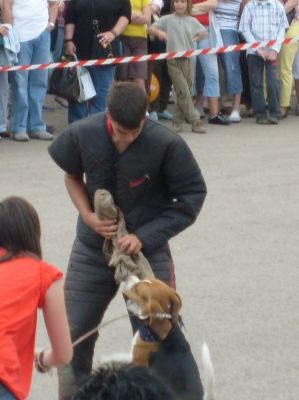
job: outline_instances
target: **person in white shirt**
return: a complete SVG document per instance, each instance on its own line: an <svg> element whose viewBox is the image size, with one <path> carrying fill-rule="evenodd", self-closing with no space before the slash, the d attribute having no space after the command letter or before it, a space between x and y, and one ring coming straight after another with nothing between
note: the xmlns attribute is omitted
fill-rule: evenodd
<svg viewBox="0 0 299 400"><path fill-rule="evenodd" d="M39 64L48 63L50 60L50 31L54 28L58 10L58 4L57 0L3 0L3 19L5 23L10 23L18 34L21 48L18 57L18 65ZM29 138L45 140L52 140L54 136L46 131L46 126L42 119L42 109L47 90L47 86L48 70L33 70L31 71L20 71L12 73L12 103L11 130L14 140L21 141L29 141Z"/></svg>

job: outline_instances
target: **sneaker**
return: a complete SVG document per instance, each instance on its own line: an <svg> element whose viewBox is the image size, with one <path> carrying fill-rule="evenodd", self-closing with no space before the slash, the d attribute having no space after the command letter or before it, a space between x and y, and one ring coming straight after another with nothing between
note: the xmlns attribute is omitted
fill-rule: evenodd
<svg viewBox="0 0 299 400"><path fill-rule="evenodd" d="M174 132L175 131L178 133L183 131L183 129L182 122L174 122L173 125Z"/></svg>
<svg viewBox="0 0 299 400"><path fill-rule="evenodd" d="M228 118L229 122L234 123L242 122L241 121L242 118L241 118L239 110L233 110L229 116Z"/></svg>
<svg viewBox="0 0 299 400"><path fill-rule="evenodd" d="M202 122L199 120L192 122L192 132L197 133L206 133L206 129L204 129Z"/></svg>
<svg viewBox="0 0 299 400"><path fill-rule="evenodd" d="M1 138L6 138L10 137L10 133L7 131L3 131L1 132L0 133L0 138L3 137Z"/></svg>
<svg viewBox="0 0 299 400"><path fill-rule="evenodd" d="M45 131L40 131L42 132L35 132L30 134L30 138L34 139L45 140L53 140L54 136L50 133Z"/></svg>
<svg viewBox="0 0 299 400"><path fill-rule="evenodd" d="M158 118L164 119L167 120L171 120L173 119L173 115L170 112L165 109L164 111L160 112L157 113Z"/></svg>
<svg viewBox="0 0 299 400"><path fill-rule="evenodd" d="M149 118L153 121L157 122L158 120L158 115L156 111L153 111L149 113Z"/></svg>
<svg viewBox="0 0 299 400"><path fill-rule="evenodd" d="M256 118L256 123L261 125L265 125L268 124L268 119L265 117L260 117Z"/></svg>
<svg viewBox="0 0 299 400"><path fill-rule="evenodd" d="M14 133L13 135L13 139L16 141L24 142L28 142L29 141L29 137L27 133L25 132L17 132L19 133Z"/></svg>
<svg viewBox="0 0 299 400"><path fill-rule="evenodd" d="M268 118L268 122L271 124L277 125L278 123L279 125L279 121L278 117L273 116L269 116Z"/></svg>
<svg viewBox="0 0 299 400"><path fill-rule="evenodd" d="M231 123L220 113L218 113L218 114L212 117L210 115L209 119L209 123L211 124L224 125L228 125Z"/></svg>

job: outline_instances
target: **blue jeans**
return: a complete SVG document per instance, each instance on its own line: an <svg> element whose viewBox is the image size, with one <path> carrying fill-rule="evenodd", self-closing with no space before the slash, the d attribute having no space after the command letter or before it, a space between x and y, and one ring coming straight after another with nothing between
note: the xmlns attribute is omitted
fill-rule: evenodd
<svg viewBox="0 0 299 400"><path fill-rule="evenodd" d="M203 90L202 92L205 97L219 97L220 95L219 77L217 55L213 54L208 55L199 55L198 58L199 63L202 70L204 79ZM209 37L206 37L197 42L197 49L207 48L210 47ZM199 74L196 74L196 90L201 93L202 86L202 82Z"/></svg>
<svg viewBox="0 0 299 400"><path fill-rule="evenodd" d="M250 54L247 58L248 64L250 84L252 103L256 118L262 118L267 116L267 115L263 90L263 73L265 68L266 78L266 83L268 103L268 108L270 116L275 117L280 117L279 87L278 72L278 61L270 62L272 61L265 61L259 56Z"/></svg>
<svg viewBox="0 0 299 400"><path fill-rule="evenodd" d="M236 94L241 93L243 89L242 84L240 62L240 52L229 52L227 53L220 54L220 59L223 66L225 79L225 92L228 94ZM239 37L237 31L231 30L221 30L222 39L225 46L228 45L239 44Z"/></svg>
<svg viewBox="0 0 299 400"><path fill-rule="evenodd" d="M1 384L1 381L0 383L0 400L16 400L16 398L7 390L5 386Z"/></svg>
<svg viewBox="0 0 299 400"><path fill-rule="evenodd" d="M45 131L46 126L42 120L42 109L47 90L48 71L44 70L33 70L31 71L21 71L12 73L12 106L11 129L12 133L23 132L36 132ZM48 63L50 59L50 32L46 29L35 39L20 43L20 51L18 54L18 65L35 64Z"/></svg>
<svg viewBox="0 0 299 400"><path fill-rule="evenodd" d="M6 72L1 72L0 75L0 132L3 132L7 130L7 116L8 96L8 89L9 91L8 82L8 73Z"/></svg>
<svg viewBox="0 0 299 400"><path fill-rule="evenodd" d="M109 88L113 80L115 71L115 66L101 66L95 67L88 67L97 95L93 98L88 101L83 103L79 103L78 101L69 101L68 118L68 122L71 123L77 120L79 120L93 114L100 112L105 111L106 107L106 100Z"/></svg>

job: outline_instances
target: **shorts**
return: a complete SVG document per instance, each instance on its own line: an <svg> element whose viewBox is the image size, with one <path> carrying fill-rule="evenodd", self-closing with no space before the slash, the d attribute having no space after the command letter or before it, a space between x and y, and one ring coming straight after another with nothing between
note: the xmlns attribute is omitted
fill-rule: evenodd
<svg viewBox="0 0 299 400"><path fill-rule="evenodd" d="M138 62L136 63L131 63L119 64L117 74L118 80L138 79L136 78L143 79L147 79L148 77L147 66L147 62ZM147 54L147 38L122 36L121 39L123 47L123 52L122 56L126 56L145 55Z"/></svg>

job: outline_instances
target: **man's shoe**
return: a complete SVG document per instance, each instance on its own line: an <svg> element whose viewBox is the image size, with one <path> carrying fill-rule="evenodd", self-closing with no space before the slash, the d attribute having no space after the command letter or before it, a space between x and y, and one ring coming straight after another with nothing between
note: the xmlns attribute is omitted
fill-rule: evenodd
<svg viewBox="0 0 299 400"><path fill-rule="evenodd" d="M233 110L229 116L228 118L229 122L233 123L237 123L241 122L242 117L241 119L240 112L237 110Z"/></svg>
<svg viewBox="0 0 299 400"><path fill-rule="evenodd" d="M158 117L159 118L167 120L171 120L173 119L173 115L168 111L165 109L164 111L160 112L157 113Z"/></svg>
<svg viewBox="0 0 299 400"><path fill-rule="evenodd" d="M192 122L192 132L197 133L202 133L200 134L206 133L206 129L204 129L202 122L199 120Z"/></svg>
<svg viewBox="0 0 299 400"><path fill-rule="evenodd" d="M209 123L211 124L224 125L228 125L231 123L220 113L218 113L218 114L212 117L209 117Z"/></svg>
<svg viewBox="0 0 299 400"><path fill-rule="evenodd" d="M269 116L268 121L270 124L274 124L275 125L279 124L279 118L274 116Z"/></svg>
<svg viewBox="0 0 299 400"><path fill-rule="evenodd" d="M27 142L29 141L29 137L26 132L19 132L17 133L13 133L13 139L16 141L23 142Z"/></svg>
<svg viewBox="0 0 299 400"><path fill-rule="evenodd" d="M183 127L181 122L174 122L173 125L174 132L175 131L178 133L183 131Z"/></svg>
<svg viewBox="0 0 299 400"><path fill-rule="evenodd" d="M151 119L153 121L158 122L158 115L156 111L153 111L149 113L149 119Z"/></svg>
<svg viewBox="0 0 299 400"><path fill-rule="evenodd" d="M45 131L40 131L42 132L38 132L30 133L30 138L34 139L45 140L53 140L54 136L50 133Z"/></svg>
<svg viewBox="0 0 299 400"><path fill-rule="evenodd" d="M267 125L268 123L268 119L265 117L260 117L256 118L256 123L262 125Z"/></svg>

